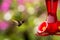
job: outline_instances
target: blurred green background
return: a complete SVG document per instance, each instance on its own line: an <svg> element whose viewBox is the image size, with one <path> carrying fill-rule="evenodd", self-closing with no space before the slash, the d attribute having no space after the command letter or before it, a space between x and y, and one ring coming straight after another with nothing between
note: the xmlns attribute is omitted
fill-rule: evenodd
<svg viewBox="0 0 60 40"><path fill-rule="evenodd" d="M4 14L1 10L0 13L0 20L6 21L10 23L9 26L9 28L8 29L4 31L0 31L0 40L60 40L60 36L53 35L47 36L43 37L45 36L36 36L35 33L36 30L33 29L40 24L42 22L46 20L47 16L47 12L45 2L45 0L33 0L35 1L32 0L32 2L28 1L30 0L25 0L26 4L25 2L22 6L22 4L18 4L17 0L13 0L13 1L10 7L9 11L12 15L11 19L7 21L7 20L4 19ZM60 20L60 6L59 5L60 3L58 3L58 7L57 16L58 20ZM18 26L17 25L15 22L18 21L23 21L21 20L25 20L25 21L22 25ZM0 2L2 3L1 0Z"/></svg>

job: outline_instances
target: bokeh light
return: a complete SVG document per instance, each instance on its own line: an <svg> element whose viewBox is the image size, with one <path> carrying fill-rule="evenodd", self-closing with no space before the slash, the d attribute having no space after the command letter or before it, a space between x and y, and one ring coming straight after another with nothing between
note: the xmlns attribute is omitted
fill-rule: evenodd
<svg viewBox="0 0 60 40"><path fill-rule="evenodd" d="M9 23L5 21L0 21L0 30L4 31L9 27Z"/></svg>
<svg viewBox="0 0 60 40"><path fill-rule="evenodd" d="M9 20L12 18L12 15L10 11L9 10L6 14L5 12L4 19L8 21Z"/></svg>

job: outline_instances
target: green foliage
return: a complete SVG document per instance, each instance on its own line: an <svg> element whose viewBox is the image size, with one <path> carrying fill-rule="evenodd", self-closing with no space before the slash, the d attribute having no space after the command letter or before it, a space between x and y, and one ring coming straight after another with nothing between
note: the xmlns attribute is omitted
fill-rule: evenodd
<svg viewBox="0 0 60 40"><path fill-rule="evenodd" d="M57 18L60 22L60 9L59 8L57 14Z"/></svg>
<svg viewBox="0 0 60 40"><path fill-rule="evenodd" d="M18 20L18 21L22 19L23 17L22 13L20 12L16 12L13 17L14 20Z"/></svg>

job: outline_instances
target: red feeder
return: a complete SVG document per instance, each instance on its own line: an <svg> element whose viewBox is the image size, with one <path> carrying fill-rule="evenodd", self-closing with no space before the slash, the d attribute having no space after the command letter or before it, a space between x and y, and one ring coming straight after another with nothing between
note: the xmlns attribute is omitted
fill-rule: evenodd
<svg viewBox="0 0 60 40"><path fill-rule="evenodd" d="M41 36L53 35L57 35L58 33L59 31L60 33L60 27L57 26L60 26L60 22L57 22L57 10L58 0L46 0L46 4L48 13L48 17L46 22L44 22L41 24L40 25L38 28L38 30L37 34Z"/></svg>
<svg viewBox="0 0 60 40"><path fill-rule="evenodd" d="M40 36L45 36L49 35L46 30L48 26L47 22L44 22L40 24L37 31L38 31L36 35L38 36L42 35ZM44 34L44 32L45 32L45 33Z"/></svg>

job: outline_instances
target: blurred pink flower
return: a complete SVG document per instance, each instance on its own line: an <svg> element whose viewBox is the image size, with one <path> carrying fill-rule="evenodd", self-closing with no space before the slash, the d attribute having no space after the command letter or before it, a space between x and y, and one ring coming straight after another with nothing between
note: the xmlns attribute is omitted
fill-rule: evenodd
<svg viewBox="0 0 60 40"><path fill-rule="evenodd" d="M20 4L24 4L24 0L17 0L17 3Z"/></svg>
<svg viewBox="0 0 60 40"><path fill-rule="evenodd" d="M26 2L31 3L34 1L32 0L17 0L18 5L28 3Z"/></svg>
<svg viewBox="0 0 60 40"><path fill-rule="evenodd" d="M1 5L0 7L0 12L1 10Z"/></svg>
<svg viewBox="0 0 60 40"><path fill-rule="evenodd" d="M3 0L1 7L1 10L4 12L8 11L10 6L12 2L12 0Z"/></svg>
<svg viewBox="0 0 60 40"><path fill-rule="evenodd" d="M25 0L25 2L33 3L32 2L34 1L32 0Z"/></svg>
<svg viewBox="0 0 60 40"><path fill-rule="evenodd" d="M1 21L0 24L0 30L4 31L5 30L8 28L9 24L9 23L5 21Z"/></svg>

